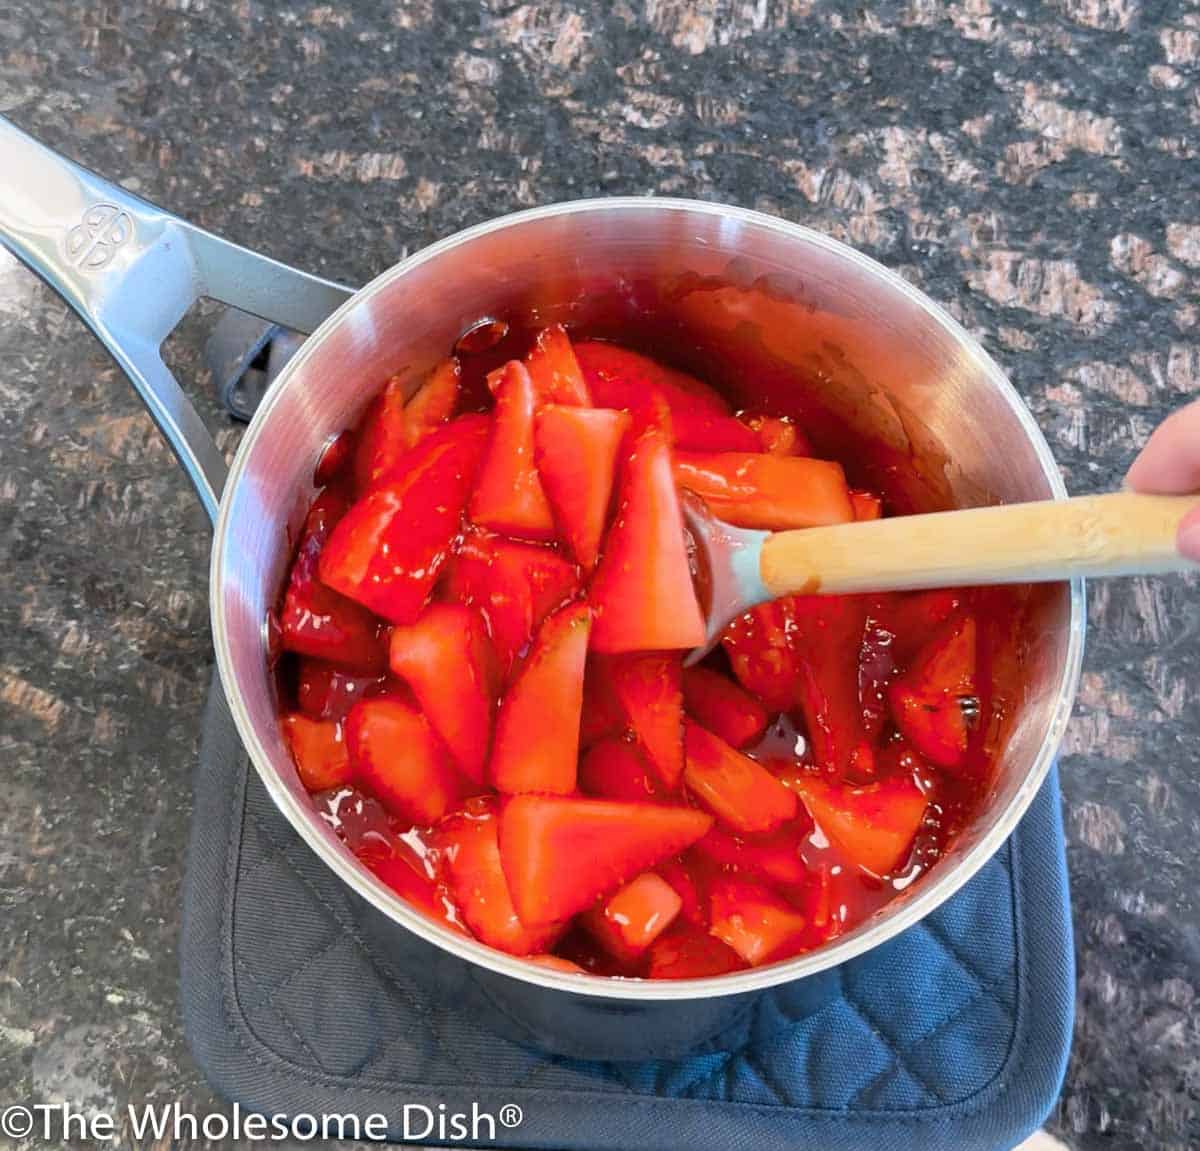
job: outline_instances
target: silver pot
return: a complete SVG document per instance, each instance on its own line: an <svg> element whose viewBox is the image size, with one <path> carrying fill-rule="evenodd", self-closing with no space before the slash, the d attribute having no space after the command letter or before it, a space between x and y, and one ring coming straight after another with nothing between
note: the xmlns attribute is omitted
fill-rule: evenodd
<svg viewBox="0 0 1200 1151"><path fill-rule="evenodd" d="M801 1002L820 999L831 968L894 937L947 899L977 871L1013 830L1047 773L1072 707L1084 642L1083 582L1031 592L1019 649L1024 687L991 790L978 816L930 875L851 932L815 951L777 964L713 978L674 982L606 979L536 967L444 929L406 904L355 861L313 809L282 740L263 624L284 579L289 545L312 493L314 465L331 436L355 422L381 381L398 372L416 384L470 324L485 316L608 327L669 343L751 402L804 383L807 422L820 435L870 447L859 458L908 460L915 481L890 491L896 502L922 508L1065 497L1064 485L1037 425L1002 371L952 318L897 276L853 250L808 229L734 207L679 200L616 198L547 206L472 227L403 260L356 293L278 264L197 229L59 157L0 118L0 241L57 289L85 320L128 375L188 473L215 525L211 570L212 628L220 676L240 737L265 787L297 833L361 900L363 921L393 957L514 1036L575 1055L616 1058L671 1054L726 1041L755 995L770 987ZM230 470L157 352L163 340L199 296L206 296L312 335L272 386L252 420Z"/></svg>

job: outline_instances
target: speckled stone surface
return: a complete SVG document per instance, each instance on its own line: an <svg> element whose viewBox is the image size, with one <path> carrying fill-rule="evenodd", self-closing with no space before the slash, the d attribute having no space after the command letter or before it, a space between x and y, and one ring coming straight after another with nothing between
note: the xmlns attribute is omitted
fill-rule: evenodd
<svg viewBox="0 0 1200 1151"><path fill-rule="evenodd" d="M896 268L955 313L1002 362L1038 417L1074 491L1112 487L1158 418L1200 390L1200 10L1194 0L1060 0L1044 5L967 0L868 4L723 0L335 4L146 0L89 4L12 0L0 10L0 111L62 150L207 227L329 276L359 283L410 251L466 225L521 206L604 193L674 193L752 206L825 229ZM177 1099L202 1111L215 1105L182 1040L176 985L179 895L197 725L212 662L206 610L206 521L157 434L119 375L61 302L6 256L0 256L0 758L0 1102L61 1098L78 1104ZM1087 671L1062 760L1079 963L1078 1030L1065 1092L1050 1127L1072 1148L1180 1151L1200 1144L1200 785L1197 584L1173 578L1093 587ZM200 360L211 313L185 323L169 352L230 451L239 433L215 411Z"/></svg>

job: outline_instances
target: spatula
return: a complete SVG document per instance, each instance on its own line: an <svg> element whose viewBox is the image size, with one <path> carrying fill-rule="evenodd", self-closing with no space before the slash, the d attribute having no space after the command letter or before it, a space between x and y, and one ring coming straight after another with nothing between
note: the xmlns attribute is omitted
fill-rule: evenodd
<svg viewBox="0 0 1200 1151"><path fill-rule="evenodd" d="M936 587L1055 581L1068 578L1166 573L1200 568L1177 552L1176 531L1185 513L1200 506L1200 497L1152 495L1128 492L967 509L773 533L736 527L715 518L697 495L684 492L684 514L707 590L705 646L691 651L686 662L694 663L711 649L728 621L755 605L788 594L840 594L912 590Z"/></svg>

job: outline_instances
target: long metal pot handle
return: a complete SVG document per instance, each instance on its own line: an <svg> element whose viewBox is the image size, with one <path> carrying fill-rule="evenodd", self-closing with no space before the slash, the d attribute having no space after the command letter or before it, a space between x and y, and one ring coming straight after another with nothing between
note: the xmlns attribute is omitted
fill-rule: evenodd
<svg viewBox="0 0 1200 1151"><path fill-rule="evenodd" d="M307 334L352 294L352 289L302 272L217 237L128 192L45 147L0 116L0 243L53 287L80 315L127 375L192 482L209 517L215 521L227 470L221 453L186 395L161 358L160 347L197 298L208 297Z"/></svg>

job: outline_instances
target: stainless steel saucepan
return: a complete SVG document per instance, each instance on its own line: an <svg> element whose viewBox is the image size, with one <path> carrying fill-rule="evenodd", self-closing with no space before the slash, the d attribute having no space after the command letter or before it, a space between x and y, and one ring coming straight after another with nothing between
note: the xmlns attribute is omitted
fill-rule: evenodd
<svg viewBox="0 0 1200 1151"><path fill-rule="evenodd" d="M688 982L613 980L533 966L444 929L393 894L350 855L312 808L280 734L264 624L284 578L290 539L312 494L315 463L332 436L355 422L382 381L398 372L416 385L466 328L483 317L629 330L691 350L710 373L733 384L747 403L787 403L804 380L802 403L815 431L860 446L862 461L902 460L915 479L890 495L916 510L1065 497L1062 481L1039 429L1002 371L953 319L899 277L846 246L805 228L736 207L680 200L616 198L552 205L487 222L447 238L389 268L357 292L305 274L211 235L75 165L0 119L0 241L68 300L125 371L189 475L214 525L211 571L211 624L221 682L245 749L272 798L299 835L361 900L361 921L392 962L423 973L509 1034L575 1055L629 1058L722 1044L758 993L819 998L831 968L895 936L950 897L1004 843L1046 776L1073 704L1085 635L1083 581L1050 586L1031 600L1018 651L1024 685L993 786L979 815L932 873L859 927L816 951L770 966ZM229 469L158 351L193 302L205 296L311 335L266 394Z"/></svg>

